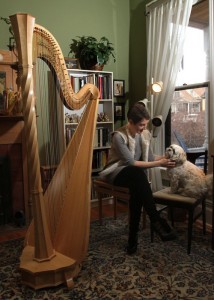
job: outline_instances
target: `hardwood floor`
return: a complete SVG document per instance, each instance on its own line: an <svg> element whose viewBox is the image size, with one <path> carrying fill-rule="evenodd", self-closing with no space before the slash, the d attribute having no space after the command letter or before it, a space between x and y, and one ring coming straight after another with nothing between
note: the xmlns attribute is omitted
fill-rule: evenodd
<svg viewBox="0 0 214 300"><path fill-rule="evenodd" d="M1 225L0 228L0 242L3 242L9 240L20 238L25 236L26 234L27 228L19 228L12 225ZM113 204L106 204L104 205L103 206L103 218L113 216ZM117 211L118 215L122 213L128 213L128 208L127 204L118 202L120 203L117 204ZM99 218L99 213L98 206L95 206L91 208L91 221L98 220Z"/></svg>

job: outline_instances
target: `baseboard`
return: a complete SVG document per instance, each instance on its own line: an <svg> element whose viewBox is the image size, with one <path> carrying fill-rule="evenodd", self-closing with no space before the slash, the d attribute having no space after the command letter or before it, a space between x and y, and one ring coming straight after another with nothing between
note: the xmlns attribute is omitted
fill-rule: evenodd
<svg viewBox="0 0 214 300"><path fill-rule="evenodd" d="M105 197L107 198L103 198L102 202L102 206L103 205L113 204L113 198L111 197ZM92 199L91 202L91 207L97 207L99 206L98 199Z"/></svg>

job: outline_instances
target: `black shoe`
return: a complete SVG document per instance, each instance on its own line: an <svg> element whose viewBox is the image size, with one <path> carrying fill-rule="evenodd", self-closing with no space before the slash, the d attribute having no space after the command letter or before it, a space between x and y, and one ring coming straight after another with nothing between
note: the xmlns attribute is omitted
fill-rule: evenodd
<svg viewBox="0 0 214 300"><path fill-rule="evenodd" d="M136 253L138 244L137 243L133 245L129 245L129 243L126 248L126 252L128 255L132 255L132 254Z"/></svg>
<svg viewBox="0 0 214 300"><path fill-rule="evenodd" d="M176 235L174 231L168 224L164 219L160 218L159 220L151 224L153 230L159 235L162 241L167 241L174 240L176 237Z"/></svg>
<svg viewBox="0 0 214 300"><path fill-rule="evenodd" d="M132 233L129 237L128 242L128 244L126 248L126 251L128 255L132 255L132 254L136 253L138 244L138 236L136 235L132 236Z"/></svg>
<svg viewBox="0 0 214 300"><path fill-rule="evenodd" d="M175 230L173 230L173 229L167 222L164 218L160 218L159 220L164 229L167 233L169 233Z"/></svg>

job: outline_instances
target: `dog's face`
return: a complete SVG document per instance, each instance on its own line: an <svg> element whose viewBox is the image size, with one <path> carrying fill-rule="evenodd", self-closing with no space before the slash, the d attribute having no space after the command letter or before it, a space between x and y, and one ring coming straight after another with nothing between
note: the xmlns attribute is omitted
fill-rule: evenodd
<svg viewBox="0 0 214 300"><path fill-rule="evenodd" d="M165 157L172 160L176 162L176 164L181 164L185 162L187 160L185 150L184 152L183 148L175 144L170 145L168 148L167 147L165 153Z"/></svg>

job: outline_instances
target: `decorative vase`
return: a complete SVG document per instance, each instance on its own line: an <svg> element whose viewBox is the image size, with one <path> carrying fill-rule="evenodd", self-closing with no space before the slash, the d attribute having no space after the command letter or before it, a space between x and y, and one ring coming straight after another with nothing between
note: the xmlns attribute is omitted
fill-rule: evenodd
<svg viewBox="0 0 214 300"><path fill-rule="evenodd" d="M93 70L102 71L104 67L104 64L101 65L97 63L96 65L92 66L91 70Z"/></svg>

